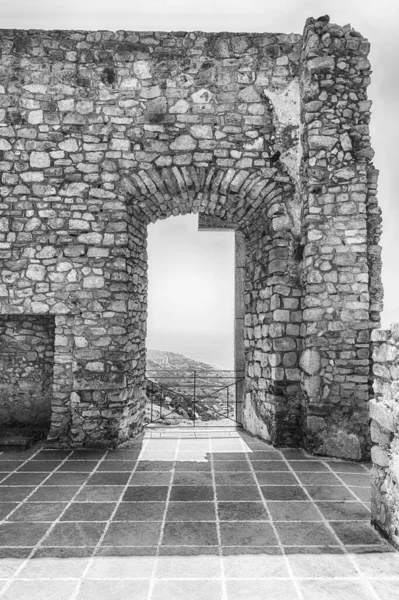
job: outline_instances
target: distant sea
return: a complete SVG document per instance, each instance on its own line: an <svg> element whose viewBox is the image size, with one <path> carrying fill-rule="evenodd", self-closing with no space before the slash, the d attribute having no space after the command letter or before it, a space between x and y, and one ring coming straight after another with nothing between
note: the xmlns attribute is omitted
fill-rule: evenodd
<svg viewBox="0 0 399 600"><path fill-rule="evenodd" d="M234 334L232 332L225 334L201 334L195 333L191 334L155 333L149 333L147 340L147 348L155 350L160 350L173 352L184 355L190 358L204 362L223 370L234 370Z"/></svg>

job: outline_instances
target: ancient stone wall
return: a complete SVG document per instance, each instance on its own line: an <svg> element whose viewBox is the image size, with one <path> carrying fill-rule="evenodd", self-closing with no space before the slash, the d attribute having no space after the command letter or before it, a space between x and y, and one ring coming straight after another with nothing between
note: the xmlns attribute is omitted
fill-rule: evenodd
<svg viewBox="0 0 399 600"><path fill-rule="evenodd" d="M395 324L388 330L374 331L372 335L373 345L373 359L374 389L375 397L371 401L370 406L372 447L371 454L373 465L372 490L372 521L399 549L399 325Z"/></svg>
<svg viewBox="0 0 399 600"><path fill-rule="evenodd" d="M358 459L368 453L368 401L370 397L370 330L378 325L382 294L379 257L380 213L375 199L377 174L371 162L373 155L369 134L370 106L366 91L370 80L369 43L348 25L342 28L331 24L324 18L315 23L311 20L305 25L301 72L302 128L302 148L301 181L304 194L302 283L303 289L303 353L301 359L304 389L306 393L306 441L308 448L319 453Z"/></svg>
<svg viewBox="0 0 399 600"><path fill-rule="evenodd" d="M0 423L7 424L23 423L28 424L49 424L51 416L51 403L53 392L54 329L54 320L50 317L38 316L2 315L0 319Z"/></svg>
<svg viewBox="0 0 399 600"><path fill-rule="evenodd" d="M147 288L147 224L172 215L192 213L240 232L246 248L244 297L246 392L242 418L247 429L275 443L304 444L314 452L359 458L368 451L367 402L370 392L369 331L378 324L380 294L378 242L379 220L368 128L370 105L365 93L369 81L368 44L354 29L337 27L324 18L308 20L304 34L249 34L21 31L1 30L0 99L0 258L1 262L0 314L54 315L55 323L51 441L76 445L113 445L140 430L143 421Z"/></svg>

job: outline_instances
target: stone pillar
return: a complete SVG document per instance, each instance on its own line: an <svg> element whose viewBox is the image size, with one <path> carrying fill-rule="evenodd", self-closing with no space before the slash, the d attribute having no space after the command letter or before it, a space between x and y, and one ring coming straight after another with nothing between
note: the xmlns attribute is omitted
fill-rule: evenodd
<svg viewBox="0 0 399 600"><path fill-rule="evenodd" d="M368 233L373 213L379 221L379 213L375 201L376 174L371 162L373 156L369 135L370 105L366 91L369 83L370 65L367 58L369 43L349 26L341 27L329 23L328 16L316 20L308 19L305 26L302 51L301 96L302 144L301 185L303 197L303 261L302 265L304 350L301 360L303 389L306 395L306 445L311 452L358 460L367 457L370 446L368 423L368 405L371 377L370 330L378 325L380 306L375 302L371 306L369 289L370 265L375 265L373 280L378 289L379 264L375 261L378 235Z"/></svg>
<svg viewBox="0 0 399 600"><path fill-rule="evenodd" d="M391 330L384 331L380 330L373 332L373 360L374 388L375 398L371 400L370 406L372 447L371 454L373 463L371 517L372 522L399 550L399 324L391 325Z"/></svg>

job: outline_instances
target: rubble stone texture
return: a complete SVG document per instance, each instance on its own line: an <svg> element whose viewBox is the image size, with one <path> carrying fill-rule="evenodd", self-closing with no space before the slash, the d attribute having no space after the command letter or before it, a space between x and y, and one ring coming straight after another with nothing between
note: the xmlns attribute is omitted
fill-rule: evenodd
<svg viewBox="0 0 399 600"><path fill-rule="evenodd" d="M399 324L391 325L391 330L381 330L373 332L372 336L373 344L373 366L375 398L371 400L370 408L372 449L371 454L373 463L372 480L372 521L388 538L399 550Z"/></svg>
<svg viewBox="0 0 399 600"><path fill-rule="evenodd" d="M368 408L372 379L370 332L379 325L382 294L380 279L380 213L376 199L377 171L373 168L369 133L370 105L366 92L370 81L369 42L349 26L339 27L324 17L307 20L303 35L288 34L44 31L1 30L0 101L0 257L1 261L0 310L4 324L15 314L34 324L41 315L51 316L55 325L50 442L75 446L112 446L139 432L143 427L147 284L147 224L172 215L193 213L237 230L245 241L244 332L246 383L243 422L246 429L275 444L302 445L314 453L360 459L369 453Z"/></svg>

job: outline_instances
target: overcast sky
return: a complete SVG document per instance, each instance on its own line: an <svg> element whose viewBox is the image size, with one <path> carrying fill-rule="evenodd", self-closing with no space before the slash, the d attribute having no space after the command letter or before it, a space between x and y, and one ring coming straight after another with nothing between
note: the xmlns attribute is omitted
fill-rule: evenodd
<svg viewBox="0 0 399 600"><path fill-rule="evenodd" d="M69 29L182 30L270 32L302 33L306 18L329 14L332 22L342 25L349 23L371 41L372 84L369 89L369 98L373 100L371 130L372 144L376 152L374 164L380 170L379 199L383 212L383 278L385 290L385 308L382 321L385 327L399 318L399 235L397 231L399 216L398 184L393 176L399 171L398 161L399 125L398 111L399 77L399 0L241 0L120 0L0 0L0 26L4 28ZM192 267L194 259L201 263L198 281L191 280L198 294L200 280L202 289L213 290L209 298L226 293L226 280L219 285L217 273L212 265L218 263L227 272L231 266L231 238L221 236L218 240L205 242L202 251L193 240L192 230L178 225L181 241L187 240L190 244L186 254L187 261ZM164 252L165 234L174 232L173 218L163 223L155 246L156 254ZM177 255L182 252L172 245L169 250ZM219 311L219 322L223 322L223 311ZM200 236L215 236L219 235L201 233ZM216 259L216 247L220 258Z"/></svg>

